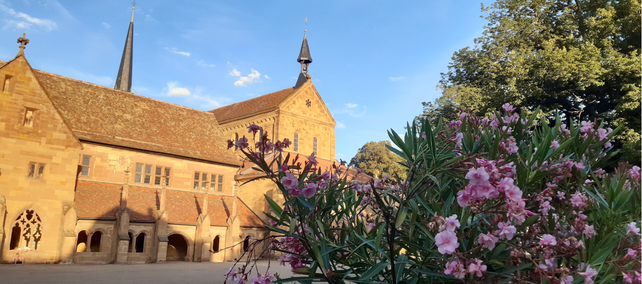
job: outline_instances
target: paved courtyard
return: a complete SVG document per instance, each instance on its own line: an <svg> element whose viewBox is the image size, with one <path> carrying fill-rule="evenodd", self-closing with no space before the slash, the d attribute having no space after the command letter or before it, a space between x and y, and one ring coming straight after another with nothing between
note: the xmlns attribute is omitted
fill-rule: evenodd
<svg viewBox="0 0 642 284"><path fill-rule="evenodd" d="M225 273L232 263L203 263L169 262L164 264L122 264L88 265L32 264L18 265L4 264L0 265L0 283L9 283L13 284L24 283L57 283L74 284L125 283L152 283L156 284L183 283L223 283ZM278 261L272 261L270 270L278 273L283 277L292 276L289 267L279 266ZM259 266L265 271L267 261L262 261Z"/></svg>

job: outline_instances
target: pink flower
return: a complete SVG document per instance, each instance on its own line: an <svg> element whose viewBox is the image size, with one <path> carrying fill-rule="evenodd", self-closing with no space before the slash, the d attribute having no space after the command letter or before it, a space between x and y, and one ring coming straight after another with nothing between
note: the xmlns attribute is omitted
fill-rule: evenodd
<svg viewBox="0 0 642 284"><path fill-rule="evenodd" d="M457 216L456 214L446 218L445 230L447 231L454 232L456 228L460 227L460 224L458 220L457 221Z"/></svg>
<svg viewBox="0 0 642 284"><path fill-rule="evenodd" d="M582 127L580 128L582 132L587 133L591 131L593 127L593 123L589 121L584 121L580 124L582 124Z"/></svg>
<svg viewBox="0 0 642 284"><path fill-rule="evenodd" d="M499 232L499 237L503 239L505 238L506 239L511 240L516 232L516 227L507 222L501 222L497 224L500 229Z"/></svg>
<svg viewBox="0 0 642 284"><path fill-rule="evenodd" d="M590 238L596 235L593 224L589 226L585 226L585 227L582 233L586 238Z"/></svg>
<svg viewBox="0 0 642 284"><path fill-rule="evenodd" d="M566 277L561 277L560 282L560 284L572 284L573 282L573 277L571 276L564 276Z"/></svg>
<svg viewBox="0 0 642 284"><path fill-rule="evenodd" d="M628 229L627 234L631 233L636 235L640 233L640 228L637 228L636 226L636 222L632 222L627 225L628 227Z"/></svg>
<svg viewBox="0 0 642 284"><path fill-rule="evenodd" d="M313 183L307 183L302 190L302 194L307 198L310 198L315 195L318 187L317 184Z"/></svg>
<svg viewBox="0 0 642 284"><path fill-rule="evenodd" d="M438 251L442 254L452 254L459 245L456 234L450 231L445 231L438 233L435 237L435 243L438 247Z"/></svg>
<svg viewBox="0 0 642 284"><path fill-rule="evenodd" d="M489 176L485 169L486 168L481 167L477 169L473 168L469 169L469 171L466 175L465 178L469 180L471 184L483 184L489 181Z"/></svg>
<svg viewBox="0 0 642 284"><path fill-rule="evenodd" d="M632 274L630 274L622 272L623 278L624 283L633 283L634 278Z"/></svg>
<svg viewBox="0 0 642 284"><path fill-rule="evenodd" d="M629 171L629 174L631 178L635 180L639 180L640 178L641 168L637 166L633 166Z"/></svg>
<svg viewBox="0 0 642 284"><path fill-rule="evenodd" d="M607 130L601 128L597 130L600 141L606 139L608 135Z"/></svg>
<svg viewBox="0 0 642 284"><path fill-rule="evenodd" d="M510 143L508 147L507 148L507 152L510 154L517 153L519 149L516 143Z"/></svg>
<svg viewBox="0 0 642 284"><path fill-rule="evenodd" d="M587 199L586 196L585 196L579 192L574 193L576 194L571 195L572 197L570 201L574 207L582 208L586 207L586 205L584 201Z"/></svg>
<svg viewBox="0 0 642 284"><path fill-rule="evenodd" d="M480 244L482 244L482 247L492 250L495 246L498 239L497 237L489 233L490 234L483 234L483 233L479 235L478 242Z"/></svg>
<svg viewBox="0 0 642 284"><path fill-rule="evenodd" d="M483 276L482 272L487 270L487 266L482 264L482 260L476 259L475 258L474 262L469 265L469 273L472 274L476 274L477 277L479 277Z"/></svg>
<svg viewBox="0 0 642 284"><path fill-rule="evenodd" d="M444 274L448 275L452 275L457 278L462 279L465 277L465 270L461 261L457 260L453 261L451 261L446 263L446 268L444 272Z"/></svg>
<svg viewBox="0 0 642 284"><path fill-rule="evenodd" d="M628 248L627 253L625 257L629 257L633 259L635 259L637 254L637 251L633 249L629 249Z"/></svg>
<svg viewBox="0 0 642 284"><path fill-rule="evenodd" d="M541 204L539 211L540 212L544 215L548 215L548 211L552 209L554 210L555 208L552 206L551 206L549 201L545 201L545 202Z"/></svg>
<svg viewBox="0 0 642 284"><path fill-rule="evenodd" d="M283 172L284 173L288 171L289 169L289 168L288 164L282 164L280 167L280 172Z"/></svg>
<svg viewBox="0 0 642 284"><path fill-rule="evenodd" d="M594 282L592 278L598 274L596 270L590 267L590 265L588 265L585 272L584 272L577 273L585 277L585 284L593 284Z"/></svg>
<svg viewBox="0 0 642 284"><path fill-rule="evenodd" d="M257 125L253 124L247 127L249 129L248 133L251 133L256 134L260 129L261 128Z"/></svg>
<svg viewBox="0 0 642 284"><path fill-rule="evenodd" d="M502 105L502 107L506 112L510 113L516 109L516 108L508 103L506 103Z"/></svg>
<svg viewBox="0 0 642 284"><path fill-rule="evenodd" d="M373 229L376 225L376 223L368 223L367 226L367 230L369 231Z"/></svg>
<svg viewBox="0 0 642 284"><path fill-rule="evenodd" d="M469 205L469 202L471 198L470 194L464 190L462 190L457 193L458 196L457 199L458 204L462 207L465 207Z"/></svg>
<svg viewBox="0 0 642 284"><path fill-rule="evenodd" d="M514 201L514 202L518 202L521 201L523 192L518 188L519 187L514 186L509 189L510 190L505 191L505 194L508 199Z"/></svg>
<svg viewBox="0 0 642 284"><path fill-rule="evenodd" d="M553 140L551 143L551 148L555 149L559 148L560 145L558 141L557 140Z"/></svg>
<svg viewBox="0 0 642 284"><path fill-rule="evenodd" d="M298 190L299 181L293 173L290 172L286 174L286 176L281 179L281 182L285 188L291 194L292 191Z"/></svg>
<svg viewBox="0 0 642 284"><path fill-rule="evenodd" d="M542 236L542 238L539 243L540 246L552 246L557 245L557 241L556 241L555 237L549 234L546 234Z"/></svg>
<svg viewBox="0 0 642 284"><path fill-rule="evenodd" d="M427 137L425 131L424 133L423 131L421 135L423 139L426 139Z"/></svg>
<svg viewBox="0 0 642 284"><path fill-rule="evenodd" d="M318 164L318 160L317 162L316 157L314 153L312 153L308 158L309 163L313 166L317 166Z"/></svg>
<svg viewBox="0 0 642 284"><path fill-rule="evenodd" d="M600 169L595 170L595 175L600 178L604 177L605 171L606 170L604 170L600 168Z"/></svg>
<svg viewBox="0 0 642 284"><path fill-rule="evenodd" d="M236 144L237 147L242 150L243 149L247 148L249 146L248 139L245 137L243 137L239 139Z"/></svg>
<svg viewBox="0 0 642 284"><path fill-rule="evenodd" d="M557 194L558 198L561 200L565 200L565 193L561 191L560 190Z"/></svg>

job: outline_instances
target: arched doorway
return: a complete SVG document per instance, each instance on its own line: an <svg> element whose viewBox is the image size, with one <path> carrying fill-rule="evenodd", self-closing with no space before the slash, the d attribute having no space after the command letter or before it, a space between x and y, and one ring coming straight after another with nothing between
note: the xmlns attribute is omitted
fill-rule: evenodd
<svg viewBox="0 0 642 284"><path fill-rule="evenodd" d="M182 235L178 234L173 234L168 237L168 242L166 258L167 261L185 261L187 256L188 244L186 240Z"/></svg>

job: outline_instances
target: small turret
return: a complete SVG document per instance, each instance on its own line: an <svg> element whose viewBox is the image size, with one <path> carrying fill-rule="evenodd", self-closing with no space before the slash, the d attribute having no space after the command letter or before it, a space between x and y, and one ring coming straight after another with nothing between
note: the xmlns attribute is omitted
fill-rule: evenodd
<svg viewBox="0 0 642 284"><path fill-rule="evenodd" d="M131 92L132 78L133 47L133 33L134 15L135 7L132 7L132 14L125 44L118 73L114 87L114 89Z"/></svg>

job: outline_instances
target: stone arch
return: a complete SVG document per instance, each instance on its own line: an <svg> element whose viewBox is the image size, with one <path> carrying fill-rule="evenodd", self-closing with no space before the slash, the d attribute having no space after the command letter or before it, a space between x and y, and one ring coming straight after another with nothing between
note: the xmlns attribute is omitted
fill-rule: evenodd
<svg viewBox="0 0 642 284"><path fill-rule="evenodd" d="M9 249L11 250L26 247L36 250L40 248L43 229L43 223L44 223L37 210L35 210L31 205L30 208L26 209L19 213L15 219L8 219L16 221L9 223L11 227L11 232L9 244L10 244Z"/></svg>
<svg viewBox="0 0 642 284"><path fill-rule="evenodd" d="M93 252L100 252L101 250L102 240L103 232L99 230L96 230L92 235L90 241L90 251Z"/></svg>
<svg viewBox="0 0 642 284"><path fill-rule="evenodd" d="M183 235L177 233L169 236L168 239L166 258L167 261L185 261L186 259L189 246L189 242L187 240Z"/></svg>
<svg viewBox="0 0 642 284"><path fill-rule="evenodd" d="M214 252L219 252L220 248L220 236L218 235L213 239L212 250Z"/></svg>
<svg viewBox="0 0 642 284"><path fill-rule="evenodd" d="M136 238L135 245L135 252L138 253L143 253L146 239L146 235L144 232L140 232Z"/></svg>
<svg viewBox="0 0 642 284"><path fill-rule="evenodd" d="M134 234L132 232L128 232L129 241L128 244L128 252L133 252L133 246Z"/></svg>
<svg viewBox="0 0 642 284"><path fill-rule="evenodd" d="M78 232L77 237L76 248L76 252L85 252L87 248L87 243L88 239L87 234L85 230L81 230L83 231Z"/></svg>

